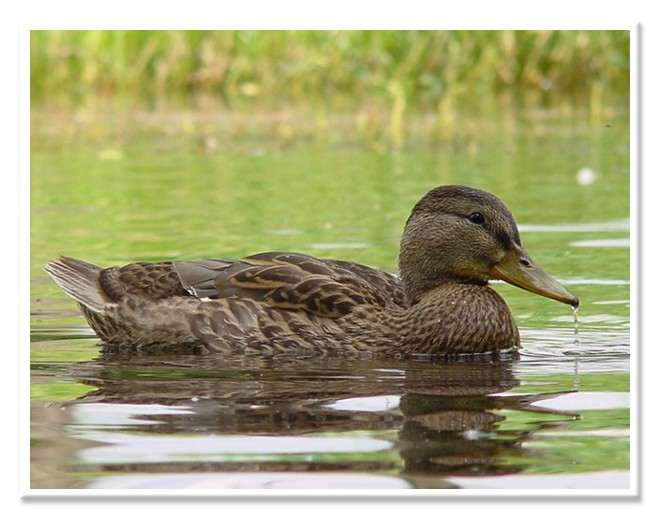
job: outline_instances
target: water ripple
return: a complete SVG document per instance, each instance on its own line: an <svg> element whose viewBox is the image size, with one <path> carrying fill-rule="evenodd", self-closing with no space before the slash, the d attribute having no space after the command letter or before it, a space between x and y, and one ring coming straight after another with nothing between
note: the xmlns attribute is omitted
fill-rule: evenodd
<svg viewBox="0 0 660 519"><path fill-rule="evenodd" d="M518 226L521 232L595 232L630 231L630 219L616 220L616 221L573 224L545 225L535 225L523 224Z"/></svg>

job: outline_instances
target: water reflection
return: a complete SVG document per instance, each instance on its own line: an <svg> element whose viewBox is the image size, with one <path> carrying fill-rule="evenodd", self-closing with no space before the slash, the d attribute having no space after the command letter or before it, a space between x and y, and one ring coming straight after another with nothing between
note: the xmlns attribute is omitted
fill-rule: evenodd
<svg viewBox="0 0 660 519"><path fill-rule="evenodd" d="M556 397L559 393L528 395L505 393L521 383L515 375L515 359L466 359L451 361L434 359L392 360L327 358L188 356L144 356L106 352L100 359L75 365L69 376L96 389L65 405L68 435L87 443L76 456L79 461L68 469L74 473L113 474L126 472L191 474L201 472L341 472L346 473L397 474L414 486L442 486L446 476L511 474L521 471L531 460L524 443L538 431L559 427L577 418L576 414L533 406L540 400ZM506 424L508 416L517 411L534 414L523 426Z"/></svg>

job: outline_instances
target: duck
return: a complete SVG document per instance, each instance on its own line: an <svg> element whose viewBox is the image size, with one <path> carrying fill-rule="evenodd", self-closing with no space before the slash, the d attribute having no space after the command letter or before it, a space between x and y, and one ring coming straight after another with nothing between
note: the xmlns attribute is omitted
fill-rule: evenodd
<svg viewBox="0 0 660 519"><path fill-rule="evenodd" d="M469 186L443 185L430 190L414 206L404 226L400 244L399 275L346 260L320 258L294 252L263 252L240 259L207 259L188 261L139 262L105 268L64 255L44 266L47 273L79 306L88 323L104 345L146 351L150 348L185 347L192 351L228 353L373 355L398 357L420 355L446 356L492 354L514 351L520 348L520 333L505 300L489 283L498 279L525 290L578 308L580 300L537 264L523 248L518 228L510 210L495 195Z"/></svg>

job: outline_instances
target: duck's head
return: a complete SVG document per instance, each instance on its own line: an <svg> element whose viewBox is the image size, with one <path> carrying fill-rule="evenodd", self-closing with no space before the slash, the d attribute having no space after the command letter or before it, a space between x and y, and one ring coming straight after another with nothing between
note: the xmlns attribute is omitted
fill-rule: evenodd
<svg viewBox="0 0 660 519"><path fill-rule="evenodd" d="M402 238L399 265L409 304L415 303L425 292L451 280L469 283L486 283L491 279L501 279L511 284L549 298L577 307L579 300L534 262L522 247L518 230L512 214L498 198L486 192L463 186L442 186L432 190L416 204L406 224Z"/></svg>

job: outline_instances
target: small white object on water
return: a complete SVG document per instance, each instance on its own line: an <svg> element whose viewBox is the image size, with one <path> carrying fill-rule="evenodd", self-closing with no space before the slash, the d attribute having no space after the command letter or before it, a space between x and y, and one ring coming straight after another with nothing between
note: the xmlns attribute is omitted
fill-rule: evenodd
<svg viewBox="0 0 660 519"><path fill-rule="evenodd" d="M590 185L594 183L596 179L597 175L595 171L589 168L582 168L577 172L576 179L577 183L581 185Z"/></svg>

